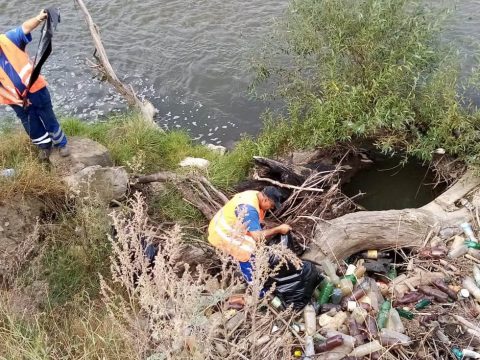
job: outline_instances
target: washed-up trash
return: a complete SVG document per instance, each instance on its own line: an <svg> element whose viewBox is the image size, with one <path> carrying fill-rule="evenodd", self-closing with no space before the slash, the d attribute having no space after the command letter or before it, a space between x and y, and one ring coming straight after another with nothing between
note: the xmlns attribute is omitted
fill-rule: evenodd
<svg viewBox="0 0 480 360"><path fill-rule="evenodd" d="M478 242L476 238L472 228L470 224L466 222L464 224L463 222L460 226L466 236L468 240L475 242Z"/></svg>
<svg viewBox="0 0 480 360"><path fill-rule="evenodd" d="M10 168L6 169L4 169L0 170L0 177L4 177L7 178L15 176L16 173L14 169Z"/></svg>

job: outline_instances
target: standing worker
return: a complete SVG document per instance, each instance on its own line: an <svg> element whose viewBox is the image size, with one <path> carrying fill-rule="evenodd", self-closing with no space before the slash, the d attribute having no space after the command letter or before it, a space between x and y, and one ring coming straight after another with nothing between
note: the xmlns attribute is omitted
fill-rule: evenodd
<svg viewBox="0 0 480 360"><path fill-rule="evenodd" d="M39 15L26 21L20 26L0 35L0 103L10 105L20 119L26 132L30 137L33 144L39 147L39 159L43 161L48 160L53 146L59 149L60 155L64 157L69 156L70 152L67 146L67 139L61 128L53 111L51 99L45 79L40 75L36 81L29 87L30 78L34 69L32 62L25 50L26 45L32 41L31 32L47 19L48 15L46 11L42 10Z"/></svg>
<svg viewBox="0 0 480 360"><path fill-rule="evenodd" d="M255 251L256 243L274 235L281 234L286 234L292 229L289 225L283 224L270 229L262 229L262 225L266 211L280 207L281 194L279 190L272 186L267 186L261 192L257 191L247 191L237 194L220 209L211 221L209 225L208 234L208 241L215 247L227 253L238 261L245 280L250 284L253 278L252 269L252 255Z"/></svg>

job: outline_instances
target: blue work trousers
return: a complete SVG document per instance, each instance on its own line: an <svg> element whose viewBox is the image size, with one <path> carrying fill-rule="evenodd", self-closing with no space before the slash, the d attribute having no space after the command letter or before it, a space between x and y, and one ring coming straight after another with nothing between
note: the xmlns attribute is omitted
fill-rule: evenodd
<svg viewBox="0 0 480 360"><path fill-rule="evenodd" d="M67 145L67 139L61 128L53 110L50 94L46 87L36 92L28 94L30 104L26 109L22 106L12 105L13 110L20 119L25 130L30 137L33 144L43 149L48 149L53 145L57 147L63 147Z"/></svg>

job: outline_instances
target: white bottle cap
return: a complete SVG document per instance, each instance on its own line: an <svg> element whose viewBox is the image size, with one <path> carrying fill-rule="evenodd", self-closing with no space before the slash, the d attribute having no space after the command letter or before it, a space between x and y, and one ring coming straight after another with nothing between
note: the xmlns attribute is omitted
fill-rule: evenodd
<svg viewBox="0 0 480 360"><path fill-rule="evenodd" d="M463 288L460 291L460 296L463 298L468 298L470 296L470 292L467 289Z"/></svg>
<svg viewBox="0 0 480 360"><path fill-rule="evenodd" d="M350 266L349 264L345 273L346 277L348 275L353 275L355 271L357 268L354 264L350 264Z"/></svg>

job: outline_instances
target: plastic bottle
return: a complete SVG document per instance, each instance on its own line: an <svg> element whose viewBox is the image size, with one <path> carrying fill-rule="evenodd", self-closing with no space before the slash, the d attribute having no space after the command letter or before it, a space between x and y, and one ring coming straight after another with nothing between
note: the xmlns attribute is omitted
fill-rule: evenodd
<svg viewBox="0 0 480 360"><path fill-rule="evenodd" d="M475 206L466 199L464 198L463 198L459 200L460 204L460 205L464 206L467 210L471 211L475 211Z"/></svg>
<svg viewBox="0 0 480 360"><path fill-rule="evenodd" d="M324 272L328 276L330 280L334 285L338 285L340 281L340 279L336 273L336 266L329 259L325 259L320 262L320 263Z"/></svg>
<svg viewBox="0 0 480 360"><path fill-rule="evenodd" d="M412 303L417 302L424 297L420 292L417 292L413 291L415 292L410 292L406 294L401 298L395 301L397 302L394 302L398 305L404 305Z"/></svg>
<svg viewBox="0 0 480 360"><path fill-rule="evenodd" d="M480 286L480 270L479 266L475 264L473 267L473 275L477 286Z"/></svg>
<svg viewBox="0 0 480 360"><path fill-rule="evenodd" d="M378 252L378 250L368 250L368 251L360 253L359 255L361 258L372 259L377 260L375 259L384 258L389 258L388 254L382 252Z"/></svg>
<svg viewBox="0 0 480 360"><path fill-rule="evenodd" d="M285 308L281 299L277 297L275 297L271 300L270 304L273 305L271 306L277 310L284 310Z"/></svg>
<svg viewBox="0 0 480 360"><path fill-rule="evenodd" d="M429 296L433 296L435 300L441 303L446 303L448 300L448 295L445 293L432 287L428 286L419 286L418 289L424 294Z"/></svg>
<svg viewBox="0 0 480 360"><path fill-rule="evenodd" d="M480 359L480 353L467 349L463 349L462 352L464 357L467 358L476 359Z"/></svg>
<svg viewBox="0 0 480 360"><path fill-rule="evenodd" d="M314 307L312 305L308 304L304 309L304 313L305 331L307 335L313 336L316 332L316 315Z"/></svg>
<svg viewBox="0 0 480 360"><path fill-rule="evenodd" d="M374 317L369 315L366 320L365 323L368 333L369 336L373 338L377 337L378 331L377 323Z"/></svg>
<svg viewBox="0 0 480 360"><path fill-rule="evenodd" d="M364 342L364 338L359 328L359 326L356 320L352 318L351 317L348 321L348 325L349 333L351 336L355 338L357 344L361 344Z"/></svg>
<svg viewBox="0 0 480 360"><path fill-rule="evenodd" d="M467 242L466 240L464 244L470 249L480 250L480 243L474 241L468 240Z"/></svg>
<svg viewBox="0 0 480 360"><path fill-rule="evenodd" d="M480 290L477 286L472 278L467 276L466 278L465 276L463 283L463 287L467 289L474 298L478 301L480 301Z"/></svg>
<svg viewBox="0 0 480 360"><path fill-rule="evenodd" d="M411 341L411 338L404 334L393 330L387 329L382 329L380 332L379 337L382 344L382 345L387 346L391 346L400 344L403 345L409 345Z"/></svg>
<svg viewBox="0 0 480 360"><path fill-rule="evenodd" d="M415 305L415 309L417 310L421 310L433 303L432 302L430 299L426 298L425 298L421 300Z"/></svg>
<svg viewBox="0 0 480 360"><path fill-rule="evenodd" d="M391 307L391 303L389 300L385 300L387 301L384 301L377 316L377 321L378 329L383 329L386 325L388 319L389 313Z"/></svg>
<svg viewBox="0 0 480 360"><path fill-rule="evenodd" d="M448 256L450 259L454 259L464 255L468 252L468 247L464 244L454 248L452 248L448 254Z"/></svg>
<svg viewBox="0 0 480 360"><path fill-rule="evenodd" d="M361 324L365 322L367 315L368 317L368 312L364 309L360 307L356 307L352 312L352 317L356 322Z"/></svg>
<svg viewBox="0 0 480 360"><path fill-rule="evenodd" d="M352 292L354 287L350 279L346 278L343 278L340 280L339 287L341 290L343 295L345 296L349 296Z"/></svg>
<svg viewBox="0 0 480 360"><path fill-rule="evenodd" d="M344 340L342 336L343 335L335 335L335 336L328 338L327 339L324 343L319 344L315 346L315 353L320 353L324 352L329 351L343 344Z"/></svg>
<svg viewBox="0 0 480 360"><path fill-rule="evenodd" d="M392 308L391 308L389 312L389 315L387 323L387 328L396 332L404 334L403 333L405 332L405 328L403 322L402 322L399 314L396 309Z"/></svg>
<svg viewBox="0 0 480 360"><path fill-rule="evenodd" d="M331 298L331 302L334 304L340 304L341 301L343 297L343 293L341 289L339 288L335 288L332 293Z"/></svg>
<svg viewBox="0 0 480 360"><path fill-rule="evenodd" d="M458 360L462 360L463 359L463 355L462 351L458 348L457 347L453 347L451 350L451 351Z"/></svg>
<svg viewBox="0 0 480 360"><path fill-rule="evenodd" d="M396 266L391 265L389 270L387 274L387 277L391 280L395 279L397 276L397 271L395 267Z"/></svg>
<svg viewBox="0 0 480 360"><path fill-rule="evenodd" d="M475 236L471 226L469 223L465 222L466 223L462 223L460 226L462 229L468 240L469 239L471 241L478 242L478 241Z"/></svg>
<svg viewBox="0 0 480 360"><path fill-rule="evenodd" d="M457 293L448 287L448 286L443 279L436 279L432 281L432 284L437 288L442 291L449 296L452 300L456 300L457 298Z"/></svg>
<svg viewBox="0 0 480 360"><path fill-rule="evenodd" d="M330 282L329 283L328 282L322 290L321 289L320 295L317 301L321 305L325 304L329 302L331 296L334 289L334 284Z"/></svg>
<svg viewBox="0 0 480 360"><path fill-rule="evenodd" d="M15 170L11 168L7 168L9 169L4 169L0 170L0 177L6 177L6 178L15 176Z"/></svg>
<svg viewBox="0 0 480 360"><path fill-rule="evenodd" d="M405 310L401 308L396 308L397 312L398 312L399 316L409 320L412 320L414 318L414 314L412 312Z"/></svg>
<svg viewBox="0 0 480 360"><path fill-rule="evenodd" d="M306 359L306 357L315 355L314 343L313 338L313 337L308 335L306 336L305 337L305 358L303 359Z"/></svg>
<svg viewBox="0 0 480 360"><path fill-rule="evenodd" d="M354 274L357 279L359 279L363 277L366 271L365 265L364 267L362 263L361 265L358 265L356 270L355 270Z"/></svg>
<svg viewBox="0 0 480 360"><path fill-rule="evenodd" d="M352 351L349 355L354 357L361 358L370 354L374 352L379 351L383 349L382 345L376 340L367 343L359 346Z"/></svg>

